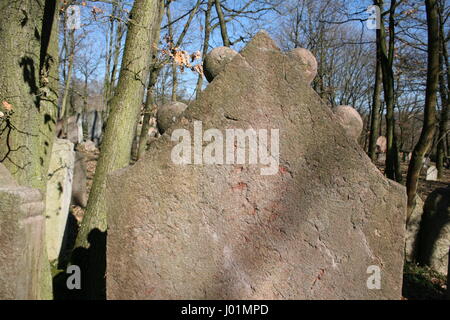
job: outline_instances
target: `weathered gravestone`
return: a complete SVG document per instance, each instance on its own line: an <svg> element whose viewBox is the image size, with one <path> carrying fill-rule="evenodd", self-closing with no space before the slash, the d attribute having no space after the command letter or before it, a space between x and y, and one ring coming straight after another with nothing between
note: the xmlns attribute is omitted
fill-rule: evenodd
<svg viewBox="0 0 450 320"><path fill-rule="evenodd" d="M108 177L107 188L108 236L107 261L107 294L109 299L349 299L399 299L401 295L406 207L406 193L402 186L384 178L359 146L346 135L330 110L310 87L304 77L305 66L292 55L282 53L265 32L260 32L227 66L187 110L179 121L151 146L151 151L133 166L115 172ZM237 129L257 129L259 151L252 150L250 157L259 154L258 164L222 164L198 164L211 161L211 137L217 141L215 152L217 162L237 162L235 158L221 159L221 150L229 155L244 146L233 139L223 143L229 147L222 149L220 136ZM188 142L188 132L194 142L194 164L174 164L180 146L179 135L184 134L183 142ZM202 138L206 147L202 156ZM206 137L201 138L201 124ZM382 282L372 281L379 276Z"/></svg>
<svg viewBox="0 0 450 320"><path fill-rule="evenodd" d="M420 227L418 238L418 246L419 250L418 257L418 263L429 266L435 270L445 275L447 273L448 265L450 241L450 187L445 188L439 188L433 191L428 197L425 202L424 211Z"/></svg>
<svg viewBox="0 0 450 320"><path fill-rule="evenodd" d="M83 132L81 115L77 114L68 118L66 123L67 129L66 127L67 133L67 139L71 142L75 144L80 143L83 141Z"/></svg>
<svg viewBox="0 0 450 320"><path fill-rule="evenodd" d="M433 165L432 165L428 167L426 173L426 180L429 181L437 181L438 171L437 173L437 168ZM429 166L429 163L428 164ZM425 167L425 164L424 165Z"/></svg>
<svg viewBox="0 0 450 320"><path fill-rule="evenodd" d="M75 156L73 176L72 191L72 195L71 204L83 207L86 207L88 198L87 189L87 170L85 158L84 153L79 151L75 151Z"/></svg>
<svg viewBox="0 0 450 320"><path fill-rule="evenodd" d="M46 206L45 215L46 213L46 228L48 257L50 261L57 259L59 255L68 217L72 193L73 174L75 153L73 150L73 145L70 141L62 139L55 139L49 166L49 178L47 183Z"/></svg>
<svg viewBox="0 0 450 320"><path fill-rule="evenodd" d="M416 261L418 250L418 235L420 230L420 226L422 218L424 206L424 202L417 194L415 200L415 205L408 222L406 227L405 254L405 259L410 262Z"/></svg>
<svg viewBox="0 0 450 320"><path fill-rule="evenodd" d="M41 193L36 189L19 186L13 179L5 167L0 162L0 300L33 299L42 299L40 292L40 284L46 280L42 271L43 266L47 263L45 253L45 218L43 214L44 206Z"/></svg>

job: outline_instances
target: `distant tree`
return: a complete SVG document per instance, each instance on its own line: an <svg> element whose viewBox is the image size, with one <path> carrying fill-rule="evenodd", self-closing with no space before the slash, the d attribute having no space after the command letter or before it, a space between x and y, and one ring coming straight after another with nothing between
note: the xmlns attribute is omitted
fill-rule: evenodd
<svg viewBox="0 0 450 320"><path fill-rule="evenodd" d="M128 29L118 83L115 89L111 104L111 110L108 118L98 162L85 214L76 240L75 249L72 256L72 261L80 266L84 275L86 299L100 299L105 298L105 241L107 224L106 217L105 188L106 176L112 171L129 165L132 143L135 133L136 120L141 108L145 83L148 76L148 69L156 19L158 15L158 0L135 0L128 23Z"/></svg>
<svg viewBox="0 0 450 320"><path fill-rule="evenodd" d="M424 111L424 119L421 134L418 142L414 148L411 160L409 164L406 184L407 190L408 202L407 219L409 220L415 205L415 201L420 171L421 170L424 156L431 147L436 128L436 104L438 88L439 72L439 56L440 48L439 25L439 17L437 4L437 0L425 0L426 7L428 42L428 58L427 69L426 92Z"/></svg>

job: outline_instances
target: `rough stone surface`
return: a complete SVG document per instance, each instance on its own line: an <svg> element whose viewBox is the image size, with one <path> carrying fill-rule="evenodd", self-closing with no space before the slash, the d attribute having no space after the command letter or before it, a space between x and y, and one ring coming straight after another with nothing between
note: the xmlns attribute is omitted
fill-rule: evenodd
<svg viewBox="0 0 450 320"><path fill-rule="evenodd" d="M41 299L40 292L40 284L44 281L42 267L47 263L44 255L45 243L45 218L43 214L44 206L41 193L36 189L19 186L13 179L5 167L0 162L0 300L35 299Z"/></svg>
<svg viewBox="0 0 450 320"><path fill-rule="evenodd" d="M157 115L157 123L159 131L163 133L174 123L178 120L179 116L187 109L187 105L181 102L174 101L161 106L158 108Z"/></svg>
<svg viewBox="0 0 450 320"><path fill-rule="evenodd" d="M87 189L87 170L84 153L79 151L75 151L75 160L73 177L72 192L72 199L71 204L79 206L86 207L88 198Z"/></svg>
<svg viewBox="0 0 450 320"><path fill-rule="evenodd" d="M381 299L399 299L401 295L406 211L406 193L403 186L384 178L360 147L347 136L329 109L304 79L304 66L280 51L266 33L261 31L206 89L198 100L191 105L177 124L151 145L149 152L133 166L111 173L106 184L108 218L107 293L109 299ZM227 165L176 165L171 160L172 148L178 143L170 141L174 128L184 128L193 134L193 121L202 121L203 129L216 128L222 132L227 128L279 129L280 164L276 175L260 175L261 164ZM381 290L369 290L367 286L369 265L381 267Z"/></svg>
<svg viewBox="0 0 450 320"><path fill-rule="evenodd" d="M405 255L405 259L410 262L416 261L417 256L418 244L418 236L420 228L421 219L423 214L424 204L423 200L418 196L416 196L416 203L409 220L407 224L406 232Z"/></svg>
<svg viewBox="0 0 450 320"><path fill-rule="evenodd" d="M448 258L450 243L450 187L435 189L428 197L425 202L424 211L420 227L419 238L419 263L429 266L435 270L445 275L448 268Z"/></svg>
<svg viewBox="0 0 450 320"><path fill-rule="evenodd" d="M350 106L338 106L333 110L339 122L344 128L349 137L353 138L353 139L357 140L361 134L363 127L363 121L357 110Z"/></svg>
<svg viewBox="0 0 450 320"><path fill-rule="evenodd" d="M73 143L67 140L61 139L55 139L49 166L49 178L47 183L46 206L45 214L46 216L46 236L48 256L50 261L57 259L59 255L67 221L71 199L75 153L73 150Z"/></svg>
<svg viewBox="0 0 450 320"><path fill-rule="evenodd" d="M387 141L385 136L379 136L377 139L376 144L376 148L378 153L386 153L387 149Z"/></svg>
<svg viewBox="0 0 450 320"><path fill-rule="evenodd" d="M219 74L224 70L226 66L238 53L234 50L228 47L223 46L215 48L208 53L205 58L203 64L204 74L209 83Z"/></svg>
<svg viewBox="0 0 450 320"><path fill-rule="evenodd" d="M299 62L305 66L305 70L303 74L304 77L308 84L312 83L317 74L318 64L316 59L312 53L308 50L304 48L295 48L289 52L290 57L292 57L299 60Z"/></svg>

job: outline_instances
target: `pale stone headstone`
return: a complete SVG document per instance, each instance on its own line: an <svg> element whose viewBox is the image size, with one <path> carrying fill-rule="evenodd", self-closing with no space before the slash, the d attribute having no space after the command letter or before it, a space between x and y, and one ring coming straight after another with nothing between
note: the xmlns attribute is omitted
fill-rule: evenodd
<svg viewBox="0 0 450 320"><path fill-rule="evenodd" d="M437 181L437 174L438 176L437 168L433 165L432 165L428 167L426 173L426 180L429 181Z"/></svg>
<svg viewBox="0 0 450 320"><path fill-rule="evenodd" d="M438 188L431 193L425 201L424 212L422 219L418 238L419 244L419 251L418 258L419 263L428 266L444 275L447 273L448 267L450 240L450 187L445 188Z"/></svg>
<svg viewBox="0 0 450 320"><path fill-rule="evenodd" d="M19 186L13 179L5 167L0 162L0 300L42 299L40 288L41 283L46 280L42 269L48 262L45 255L45 218L43 214L44 206L41 193L36 189Z"/></svg>
<svg viewBox="0 0 450 320"><path fill-rule="evenodd" d="M305 65L281 51L265 32L260 32L225 68L221 74L164 134L150 146L150 151L133 166L114 172L107 177L106 196L108 227L107 256L107 296L111 299L401 299L406 213L406 193L404 187L385 178L371 162L362 149L349 139L331 111L304 79ZM201 164L200 156L208 161L208 135L214 133L220 147L220 134L224 135L226 129L258 130L258 152L260 160L269 148L271 153L269 162L250 164L247 159L244 164ZM196 150L190 164L176 164L171 156L181 141L173 138L182 133L189 134ZM381 270L381 288L370 282L374 270ZM233 153L236 140L230 140L228 150ZM274 164L275 171L261 171L269 168L266 163Z"/></svg>
<svg viewBox="0 0 450 320"><path fill-rule="evenodd" d="M49 166L49 178L47 184L46 207L46 215L47 245L48 257L50 261L57 259L60 252L69 212L72 193L73 173L74 168L75 152L73 151L74 145L70 141L62 139L55 139Z"/></svg>

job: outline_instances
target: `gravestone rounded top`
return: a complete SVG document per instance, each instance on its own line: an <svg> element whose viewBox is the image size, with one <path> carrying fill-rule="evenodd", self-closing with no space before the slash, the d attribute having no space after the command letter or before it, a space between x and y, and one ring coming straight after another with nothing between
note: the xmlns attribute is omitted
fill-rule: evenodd
<svg viewBox="0 0 450 320"><path fill-rule="evenodd" d="M159 130L161 134L165 132L177 119L179 115L183 113L187 109L187 105L181 102L173 101L172 102L165 104L158 108L157 115L157 122Z"/></svg>
<svg viewBox="0 0 450 320"><path fill-rule="evenodd" d="M344 128L348 136L352 137L354 140L358 139L362 131L363 127L363 121L357 110L350 106L345 105L341 105L334 108L334 112L337 117L339 122Z"/></svg>
<svg viewBox="0 0 450 320"><path fill-rule="evenodd" d="M288 55L296 59L302 64L306 67L305 68L304 77L308 84L311 84L317 74L318 64L316 59L312 53L308 50L304 48L296 48L290 51L289 51Z"/></svg>
<svg viewBox="0 0 450 320"><path fill-rule="evenodd" d="M207 78L208 82L211 82L219 73L223 71L225 67L238 53L234 50L228 47L222 46L223 47L218 47L209 52L205 58L203 65L205 77Z"/></svg>

